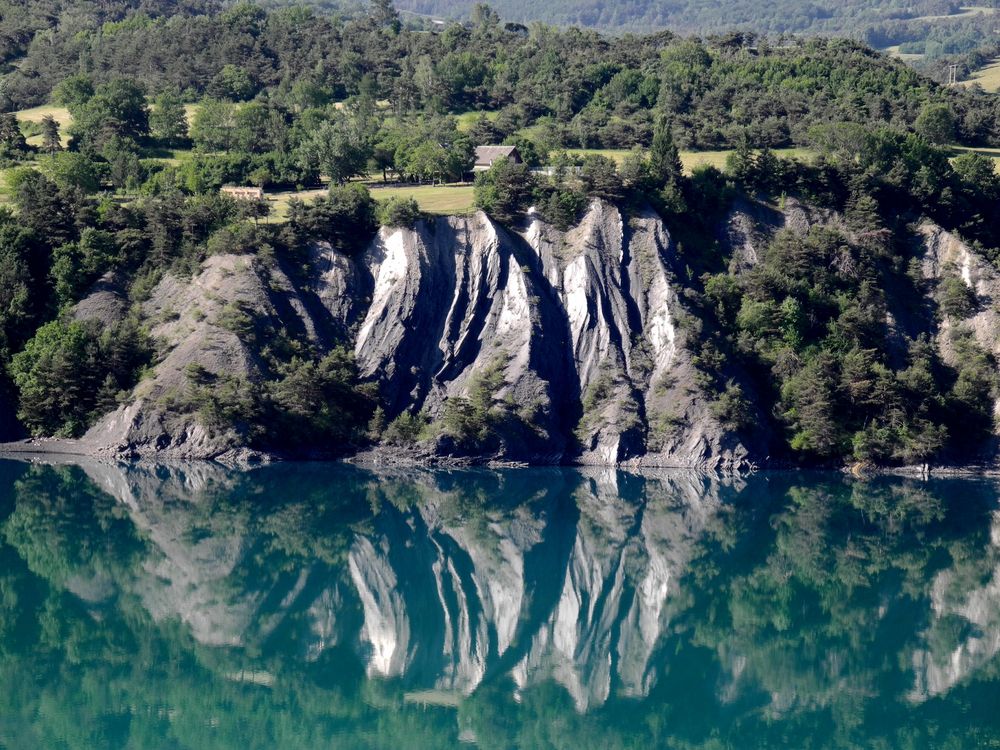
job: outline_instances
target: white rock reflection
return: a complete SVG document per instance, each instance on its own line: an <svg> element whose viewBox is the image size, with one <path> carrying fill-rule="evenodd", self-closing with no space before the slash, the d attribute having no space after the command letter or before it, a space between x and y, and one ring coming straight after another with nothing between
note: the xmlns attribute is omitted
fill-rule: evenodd
<svg viewBox="0 0 1000 750"><path fill-rule="evenodd" d="M927 646L913 652L914 686L909 698L918 702L944 694L993 660L1000 651L1000 512L994 512L990 532L990 544L980 559L946 569L935 577L931 590L931 625L923 635ZM987 575L985 582L978 586L969 584L982 576L983 570ZM979 576L970 575L978 569ZM971 572L970 565L976 565Z"/></svg>
<svg viewBox="0 0 1000 750"><path fill-rule="evenodd" d="M718 481L684 474L647 477L602 469L567 474L557 491L549 492L545 481L525 487L525 503L510 506L468 503L461 490L440 488L433 472L371 482L381 504L370 529L356 531L340 567L319 569L308 559L296 561L297 568L265 576L250 576L259 534L241 519L212 520L211 497L226 490L227 472L203 469L129 469L95 462L84 467L90 477L121 502L148 543L149 553L131 581L76 581L81 596L103 599L112 585L137 595L154 620L180 619L199 643L210 646L241 646L264 641L294 612L305 659L315 661L333 646L354 646L370 677L405 679L416 687L469 695L495 669L510 673L521 690L550 679L565 687L580 712L602 705L612 695L645 697L656 683L658 668L654 654L670 617L672 599L694 547L718 505ZM392 482L416 493L404 504L387 500Z"/></svg>

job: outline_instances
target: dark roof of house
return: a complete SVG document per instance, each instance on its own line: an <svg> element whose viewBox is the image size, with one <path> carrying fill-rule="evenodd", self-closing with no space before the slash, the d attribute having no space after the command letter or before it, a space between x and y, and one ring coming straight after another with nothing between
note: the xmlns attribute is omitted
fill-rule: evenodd
<svg viewBox="0 0 1000 750"><path fill-rule="evenodd" d="M516 147L511 145L488 145L475 147L475 161L476 165L489 165L499 158L510 157L518 152Z"/></svg>

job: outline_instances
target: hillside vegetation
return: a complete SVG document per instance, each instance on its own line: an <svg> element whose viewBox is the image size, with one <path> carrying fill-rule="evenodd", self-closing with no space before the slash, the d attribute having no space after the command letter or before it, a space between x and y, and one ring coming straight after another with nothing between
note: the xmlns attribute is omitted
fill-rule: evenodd
<svg viewBox="0 0 1000 750"><path fill-rule="evenodd" d="M522 22L537 20L563 25L577 25L609 29L646 30L653 28L668 28L688 33L708 34L742 29L770 33L820 33L844 35L863 31L879 24L915 20L925 21L962 15L964 9L959 3L946 0L924 0L917 2L898 2L894 0L851 0L842 3L787 0L772 2L749 0L723 4L700 0L679 0L668 2L642 0L626 3L616 3L599 0L558 0L540 7L522 0L501 0L493 5L503 17ZM442 17L468 17L475 11L476 0L404 0L398 5L401 9Z"/></svg>
<svg viewBox="0 0 1000 750"><path fill-rule="evenodd" d="M992 461L998 354L992 295L999 293L1000 187L989 149L1000 145L997 99L980 90L944 87L859 43L842 39L682 38L668 33L610 38L586 30L511 26L486 7L436 32L407 27L392 5L380 1L349 20L303 8L76 6L75 20L11 48L3 92L21 114L0 114L0 143L7 207L0 210L0 357L7 432L82 438L79 450L206 458L246 449L330 455L377 447L429 456L741 467L766 460L806 464ZM500 160L469 183L476 144L514 144L523 160ZM229 184L266 191L240 200L219 190Z"/></svg>

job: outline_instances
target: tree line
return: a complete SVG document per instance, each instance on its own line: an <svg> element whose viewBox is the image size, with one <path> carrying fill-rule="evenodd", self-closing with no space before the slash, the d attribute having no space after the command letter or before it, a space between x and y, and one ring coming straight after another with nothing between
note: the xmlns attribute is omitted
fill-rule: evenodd
<svg viewBox="0 0 1000 750"><path fill-rule="evenodd" d="M744 32L702 39L683 39L670 33L606 37L592 31L504 23L489 6L478 6L470 21L432 30L407 25L387 0L374 3L363 14L345 18L297 5L269 11L243 3L222 8L193 0L179 12L157 14L155 4L114 14L96 12L33 37L2 82L0 107L9 110L45 102L67 77L85 75L96 85L106 84L130 71L152 97L171 91L188 103L205 98L237 102L261 98L296 114L360 96L386 105L396 117L490 110L502 138L527 129L546 147L625 148L649 142L657 118L668 117L681 147L714 148L734 146L748 126L759 145L777 146L800 143L811 125L832 121L910 125L927 102L947 103L959 124L956 135L963 143L996 143L998 135L996 102L980 93L938 87L900 63L881 58L863 44L842 39L771 39Z"/></svg>

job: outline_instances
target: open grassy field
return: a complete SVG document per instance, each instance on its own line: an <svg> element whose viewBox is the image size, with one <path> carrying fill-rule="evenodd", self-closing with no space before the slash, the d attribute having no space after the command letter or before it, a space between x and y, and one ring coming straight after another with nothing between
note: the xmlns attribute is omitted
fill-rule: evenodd
<svg viewBox="0 0 1000 750"><path fill-rule="evenodd" d="M924 54L906 53L900 52L900 44L882 48L881 51L891 56L899 59L905 62L911 62L923 58Z"/></svg>
<svg viewBox="0 0 1000 750"><path fill-rule="evenodd" d="M14 114L20 122L40 123L45 116L52 115L59 124L62 144L65 148L69 143L68 126L72 124L72 117L68 112L67 108L53 105L44 105L19 111ZM179 164L181 160L190 156L192 150L184 149L165 149L160 153L156 153L146 157L151 160L160 161L174 165ZM191 123L200 105L196 104L186 104L185 109L189 124ZM41 145L41 136L33 136L28 139L28 143L36 146Z"/></svg>
<svg viewBox="0 0 1000 750"><path fill-rule="evenodd" d="M380 201L393 197L412 198L418 203L422 211L433 214L449 215L470 213L473 209L473 186L469 184L454 184L450 185L428 185L393 187L384 187L370 186L372 196Z"/></svg>
<svg viewBox="0 0 1000 750"><path fill-rule="evenodd" d="M383 187L369 185L372 196L378 200L385 200L392 197L410 197L416 200L421 210L429 214L450 215L470 213L473 209L473 186L468 184L456 185L424 185ZM326 187L314 190L268 193L267 197L272 206L271 221L283 221L286 217L289 202L293 199L309 201L327 193Z"/></svg>
<svg viewBox="0 0 1000 750"><path fill-rule="evenodd" d="M2 169L0 172L0 205L5 205L11 202L11 198L9 182L9 174L11 170L7 169Z"/></svg>
<svg viewBox="0 0 1000 750"><path fill-rule="evenodd" d="M468 132L483 113L490 121L494 121L499 117L499 112L489 112L469 111L456 115L457 125L457 129L461 132Z"/></svg>
<svg viewBox="0 0 1000 750"><path fill-rule="evenodd" d="M909 19L911 23L919 22L932 23L936 21L970 20L977 17L981 17L983 23L992 23L997 13L996 9L984 6L962 6L958 13L920 16ZM900 45L893 45L881 48L882 52L905 62L912 62L923 58L924 54L908 53L900 53ZM995 91L995 88L987 90Z"/></svg>
<svg viewBox="0 0 1000 750"><path fill-rule="evenodd" d="M939 15L931 15L916 17L909 20L917 21L950 20L968 18L981 14L984 15L993 15L996 11L992 8L984 6L962 6L958 13Z"/></svg>
<svg viewBox="0 0 1000 750"><path fill-rule="evenodd" d="M190 159L194 152L192 149L179 149L158 148L146 150L142 157L144 161L159 162L173 166L179 166L183 160Z"/></svg>
<svg viewBox="0 0 1000 750"><path fill-rule="evenodd" d="M720 169L724 169L727 156L731 153L731 150L709 150L707 151L681 151L680 156L685 171L690 174L695 168L702 166L713 166ZM566 151L571 155L582 156L590 154L598 154L609 158L620 164L631 151L620 149L570 149ZM775 154L783 158L809 159L813 153L807 148L785 148L773 150Z"/></svg>
<svg viewBox="0 0 1000 750"><path fill-rule="evenodd" d="M295 199L307 202L311 201L327 193L327 188L319 188L321 189L298 191L288 191L267 193L266 196L271 208L271 213L267 221L276 222L280 222L286 220L288 207L291 200Z"/></svg>
<svg viewBox="0 0 1000 750"><path fill-rule="evenodd" d="M52 115L60 125L64 132L67 126L72 123L72 117L67 108L54 105L44 105L22 110L15 113L18 120L25 122L41 122L46 115ZM189 126L193 121L194 117L198 110L200 104L186 104L185 109Z"/></svg>
<svg viewBox="0 0 1000 750"><path fill-rule="evenodd" d="M987 65L974 72L969 80L963 81L963 85L979 84L987 91L993 93L1000 91L1000 59L995 59Z"/></svg>
<svg viewBox="0 0 1000 750"><path fill-rule="evenodd" d="M69 124L73 120L66 108L53 105L43 105L37 107L21 110L15 113L15 115L19 121L32 122L41 122L45 117L50 115L63 127Z"/></svg>
<svg viewBox="0 0 1000 750"><path fill-rule="evenodd" d="M601 155L614 161L619 164L632 152L626 149L566 149L566 153L571 156Z"/></svg>
<svg viewBox="0 0 1000 750"><path fill-rule="evenodd" d="M974 152L990 158L993 160L995 171L1000 172L1000 148L971 147L957 146L951 146L952 155L952 159L966 152Z"/></svg>
<svg viewBox="0 0 1000 750"><path fill-rule="evenodd" d="M21 122L40 123L46 116L51 115L60 126L60 135L63 146L68 145L69 141L67 126L72 123L72 118L66 108L52 105L44 105L15 112L15 117ZM27 139L30 145L41 145L41 136L33 136Z"/></svg>

